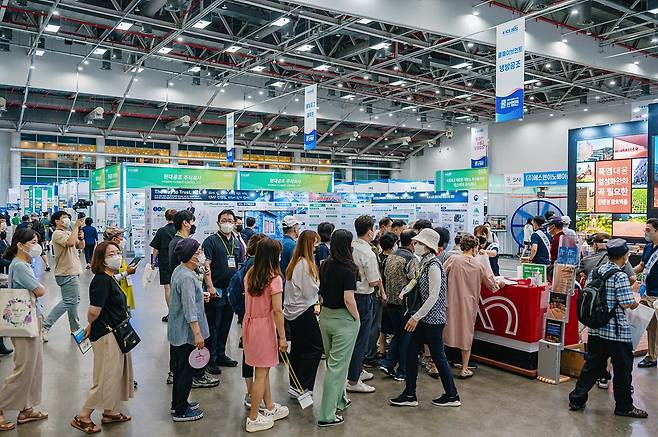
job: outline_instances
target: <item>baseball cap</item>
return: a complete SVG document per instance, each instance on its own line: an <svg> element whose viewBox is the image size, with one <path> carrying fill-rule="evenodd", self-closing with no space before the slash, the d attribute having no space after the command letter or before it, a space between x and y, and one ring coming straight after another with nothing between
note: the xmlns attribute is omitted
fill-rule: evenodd
<svg viewBox="0 0 658 437"><path fill-rule="evenodd" d="M116 236L125 233L125 229L115 226L109 226L104 230L103 235L104 240L110 240Z"/></svg>
<svg viewBox="0 0 658 437"><path fill-rule="evenodd" d="M630 250L626 241L622 239L617 238L609 240L606 246L608 253L608 255L616 258L624 255Z"/></svg>
<svg viewBox="0 0 658 437"><path fill-rule="evenodd" d="M295 225L302 224L302 223L293 216L285 216L283 219L282 223L282 227L285 228L291 228L295 226Z"/></svg>

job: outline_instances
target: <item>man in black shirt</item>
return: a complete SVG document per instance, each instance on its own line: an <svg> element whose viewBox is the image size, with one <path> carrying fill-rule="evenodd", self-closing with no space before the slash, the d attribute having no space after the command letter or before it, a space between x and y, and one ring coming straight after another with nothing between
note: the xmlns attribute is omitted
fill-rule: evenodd
<svg viewBox="0 0 658 437"><path fill-rule="evenodd" d="M246 226L241 232L242 237L245 243L249 243L248 242L252 235L254 235L256 232L254 228L256 223L256 221L255 217L246 217L245 220Z"/></svg>
<svg viewBox="0 0 658 437"><path fill-rule="evenodd" d="M206 257L206 269L210 269L210 277L206 275L205 280L207 289L211 295L211 301L205 306L210 332L210 338L209 347L211 354L208 372L216 375L221 372L219 366L234 367L239 363L226 355L226 343L229 333L233 317L233 312L228 300L227 289L230 280L237 270L238 264L243 258L243 251L242 246L234 234L236 216L232 210L223 210L218 216L219 231L205 239L202 246Z"/></svg>
<svg viewBox="0 0 658 437"><path fill-rule="evenodd" d="M169 209L165 211L165 218L168 224L158 229L150 244L152 249L151 262L151 268L155 269L156 258L158 263L160 283L164 288L165 294L165 299L168 307L170 296L170 282L172 270L169 265L169 245L176 232L173 222L173 218L177 211L174 209ZM165 315L161 320L166 323L169 315Z"/></svg>

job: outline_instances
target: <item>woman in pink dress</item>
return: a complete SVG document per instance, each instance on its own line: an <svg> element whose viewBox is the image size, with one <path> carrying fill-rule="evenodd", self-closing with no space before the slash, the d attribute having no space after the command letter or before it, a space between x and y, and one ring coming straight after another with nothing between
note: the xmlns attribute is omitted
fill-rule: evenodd
<svg viewBox="0 0 658 437"><path fill-rule="evenodd" d="M278 353L287 351L288 345L285 335L282 299L283 284L279 265L280 261L281 245L278 241L266 237L258 243L255 254L253 267L249 270L244 280L245 290L245 313L243 323L243 346L246 364L254 367L255 373L251 391L251 406L250 413L246 420L246 432L261 431L272 428L275 421L287 417L289 413L288 408L272 401L269 380L269 370L278 364ZM262 415L259 411L260 401L264 401L266 409Z"/></svg>
<svg viewBox="0 0 658 437"><path fill-rule="evenodd" d="M463 254L449 257L444 266L448 277L447 307L446 316L446 325L444 333L444 341L447 346L461 349L462 365L461 378L467 378L473 376L473 372L468 367L470 357L476 318L479 305L481 285L485 286L492 291L497 291L503 284L497 283L490 268L475 257L479 242L472 234L466 234L461 237L460 246Z"/></svg>

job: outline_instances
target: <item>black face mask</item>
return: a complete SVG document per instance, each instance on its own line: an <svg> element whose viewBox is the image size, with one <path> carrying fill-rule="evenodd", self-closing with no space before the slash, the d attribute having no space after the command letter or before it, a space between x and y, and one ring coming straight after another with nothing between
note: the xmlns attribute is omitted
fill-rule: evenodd
<svg viewBox="0 0 658 437"><path fill-rule="evenodd" d="M236 225L235 230L239 233L243 231L243 225Z"/></svg>
<svg viewBox="0 0 658 437"><path fill-rule="evenodd" d="M480 245L482 246L486 244L487 242L487 241L486 237L482 236L479 236L477 237Z"/></svg>
<svg viewBox="0 0 658 437"><path fill-rule="evenodd" d="M195 234L196 230L196 225L192 224L194 225L191 225L190 230L190 235L191 235Z"/></svg>
<svg viewBox="0 0 658 437"><path fill-rule="evenodd" d="M0 232L0 238L1 240L5 240L7 236L7 234L4 230L3 232Z"/></svg>

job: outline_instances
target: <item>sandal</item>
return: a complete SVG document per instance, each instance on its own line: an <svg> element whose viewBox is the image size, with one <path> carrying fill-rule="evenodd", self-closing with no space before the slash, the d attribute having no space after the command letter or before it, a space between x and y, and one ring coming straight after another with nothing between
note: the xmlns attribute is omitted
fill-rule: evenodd
<svg viewBox="0 0 658 437"><path fill-rule="evenodd" d="M16 425L12 422L5 420L1 422L0 423L0 431L9 431L15 429Z"/></svg>
<svg viewBox="0 0 658 437"><path fill-rule="evenodd" d="M81 420L78 416L75 416L73 420L70 422L70 426L79 430L87 434L92 434L101 432L100 426L98 428L93 421L89 420L89 422L85 422Z"/></svg>
<svg viewBox="0 0 658 437"><path fill-rule="evenodd" d="M103 425L108 424L115 423L119 423L129 421L132 419L131 416L124 415L123 413L118 413L114 415L110 415L103 413L101 422Z"/></svg>
<svg viewBox="0 0 658 437"><path fill-rule="evenodd" d="M20 412L17 419L17 424L23 424L35 421L46 419L48 418L48 414L40 411L36 411L31 408L29 409L23 411L25 412Z"/></svg>
<svg viewBox="0 0 658 437"><path fill-rule="evenodd" d="M472 371L469 369L463 369L460 374L460 378L462 379L466 379L471 377L474 375Z"/></svg>

